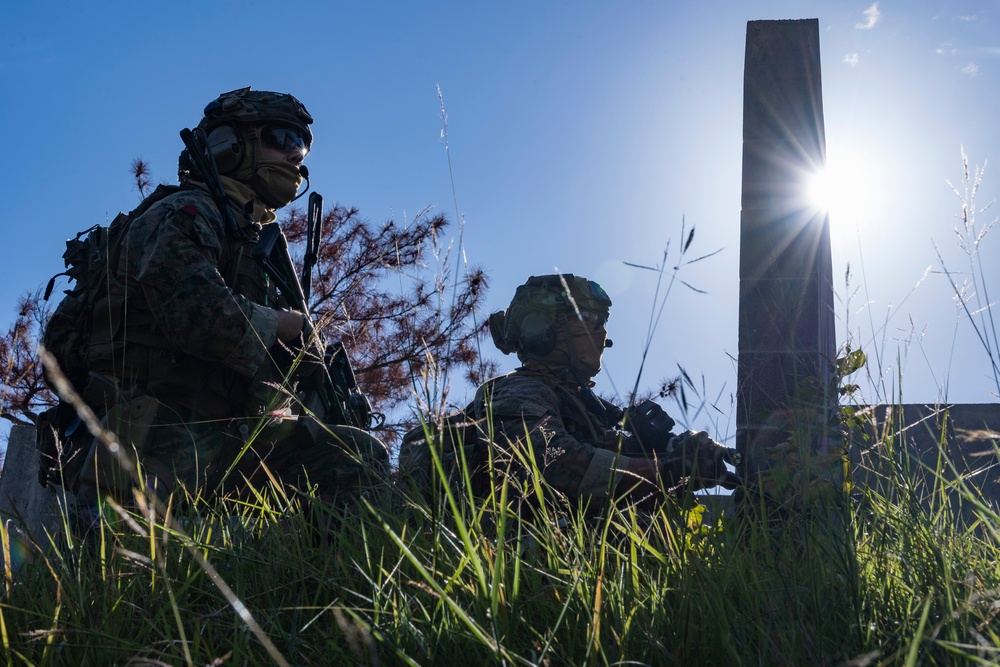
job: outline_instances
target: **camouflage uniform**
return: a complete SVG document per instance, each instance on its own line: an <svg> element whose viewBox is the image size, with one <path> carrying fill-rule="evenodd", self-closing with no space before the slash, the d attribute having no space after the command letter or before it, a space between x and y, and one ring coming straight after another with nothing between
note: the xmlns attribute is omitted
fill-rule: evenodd
<svg viewBox="0 0 1000 667"><path fill-rule="evenodd" d="M121 437L123 430L136 435L121 439L138 450L138 461L166 492L179 482L189 489L216 490L240 485L246 477L257 482L267 480L259 465L261 459L281 480L297 485L307 475L323 497L334 498L340 490L358 484L366 464L386 464L385 446L362 430L344 426L331 426L316 440L289 422L277 423L266 414L295 404L278 388L287 369L279 367L276 355L290 356L276 345L276 309L285 306L260 265L249 256L259 229L245 217L238 232L227 232L212 198L203 190L192 188L151 196L156 201L130 226L108 295L95 309L111 317L96 318L95 329L103 328L103 335L95 335L89 355L92 369L111 379L125 395L124 405L115 407L112 395L96 408L108 411L107 425ZM94 472L102 476L100 486L122 491L130 485L111 458L94 443L98 467L87 466L82 476L84 485L97 483Z"/></svg>
<svg viewBox="0 0 1000 667"><path fill-rule="evenodd" d="M634 438L617 428L623 413L602 401L591 391L589 381L605 344L603 328L612 302L597 284L569 274L534 278L520 288L508 309L490 317L490 329L497 346L504 354L516 351L524 366L505 376L492 379L480 387L465 414L479 429L466 429L458 437L475 472L472 479L473 493L488 491L485 467L491 448L496 470L522 476L531 457L547 484L570 499L596 500L595 508L621 485L631 454L643 455ZM420 428L405 435L400 454L400 468L420 487L430 488L426 472L430 467L430 451ZM446 471L456 479L452 440L440 444ZM591 323L582 334L575 325L584 321Z"/></svg>
<svg viewBox="0 0 1000 667"><path fill-rule="evenodd" d="M530 443L535 461L547 484L571 499L605 499L622 481L623 471L631 459L629 455L645 455L633 436L616 428L621 416L608 410L590 390L571 382L561 381L552 375L522 367L479 388L473 402L473 415L492 424L494 445L503 453L502 459L519 458L516 451Z"/></svg>
<svg viewBox="0 0 1000 667"><path fill-rule="evenodd" d="M523 366L507 375L493 379L481 386L464 413L429 426L430 439L421 427L404 435L400 456L400 468L418 488L433 496L435 485L431 463L431 446L437 449L450 484L466 479L455 464L460 454L471 464L471 493L478 495L489 491L488 462L492 459L495 471L519 475L536 466L549 486L571 500L588 501L591 509L599 509L607 498L627 496L634 501L661 498L663 489L688 487L687 478L696 489L734 481L723 464L728 451L703 432L671 433L674 422L655 402L645 401L625 411L599 398L591 389L605 347L610 347L605 328L612 301L598 284L570 274L532 277L518 289L508 309L491 314L488 325L496 347L505 354L516 352Z"/></svg>
<svg viewBox="0 0 1000 667"><path fill-rule="evenodd" d="M162 493L178 486L211 493L243 488L245 482L267 482L267 469L285 483L301 487L308 480L326 500L353 495L368 473L380 474L389 461L385 445L363 430L346 426L305 429L306 417L281 419L299 410L292 391L296 380L293 350L278 342L278 309L289 309L260 263L251 256L263 224L275 224L271 210L256 203L251 189L226 176L222 178L239 229L229 229L212 196L191 178L181 187L162 186L140 205L123 241L117 266L112 268L108 293L95 306L93 334L87 356L92 378L85 397L105 418L105 422ZM79 482L86 495L99 488L126 496L132 482L105 448L95 442Z"/></svg>

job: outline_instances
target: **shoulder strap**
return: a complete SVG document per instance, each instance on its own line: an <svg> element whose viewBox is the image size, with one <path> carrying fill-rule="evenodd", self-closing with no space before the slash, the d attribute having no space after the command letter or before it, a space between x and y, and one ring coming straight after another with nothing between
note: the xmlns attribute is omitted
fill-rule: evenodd
<svg viewBox="0 0 1000 667"><path fill-rule="evenodd" d="M185 188L181 186L161 184L134 209L127 214L120 213L109 226L109 253L105 267L107 272L113 272L117 265L120 258L121 242L132 222L146 212L155 204L169 196Z"/></svg>

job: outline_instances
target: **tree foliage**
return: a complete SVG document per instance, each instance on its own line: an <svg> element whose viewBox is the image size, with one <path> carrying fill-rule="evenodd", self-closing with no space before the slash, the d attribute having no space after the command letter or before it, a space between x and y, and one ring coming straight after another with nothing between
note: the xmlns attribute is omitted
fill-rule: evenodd
<svg viewBox="0 0 1000 667"><path fill-rule="evenodd" d="M477 385L496 372L496 363L481 358L478 345L485 321L480 315L488 281L483 269L471 268L458 277L450 264L452 245L441 242L449 224L443 215L423 211L405 225L392 220L376 225L361 217L356 208L337 205L324 216L322 243L313 277L310 307L327 341L342 340L348 348L360 385L378 411L389 412L417 397L426 410L441 408L448 394L447 379L459 374L469 384ZM293 209L282 221L297 268L301 268L306 243L306 214Z"/></svg>
<svg viewBox="0 0 1000 667"><path fill-rule="evenodd" d="M450 378L457 376L474 385L496 372L496 362L481 358L478 345L485 318L480 317L488 281L483 269L452 264L452 244L445 239L449 224L443 215L426 210L403 224L391 219L378 225L361 216L356 208L336 204L323 217L321 243L314 270L309 305L320 330L328 341L341 340L348 349L359 383L377 412L401 415L384 435L391 441L409 418L400 408L415 400L424 410L441 408L446 404ZM45 384L36 348L50 308L38 290L26 293L19 301L16 319L0 341L0 368L4 382L0 405L0 417L16 424L31 424L55 399ZM306 250L307 221L305 212L289 207L280 222L288 238L290 252L300 271ZM136 159L131 169L141 196L149 192L149 165Z"/></svg>
<svg viewBox="0 0 1000 667"><path fill-rule="evenodd" d="M42 327L49 314L46 302L42 298L39 290L28 292L18 300L16 318L0 340L0 371L3 381L0 397L0 416L14 424L25 425L33 424L40 413L55 403L55 398L46 386L37 352L37 345Z"/></svg>

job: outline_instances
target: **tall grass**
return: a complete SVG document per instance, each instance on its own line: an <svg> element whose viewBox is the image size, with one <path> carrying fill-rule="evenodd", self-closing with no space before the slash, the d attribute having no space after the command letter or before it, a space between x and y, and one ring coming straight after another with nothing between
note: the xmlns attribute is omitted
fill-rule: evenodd
<svg viewBox="0 0 1000 667"><path fill-rule="evenodd" d="M158 507L139 494L131 510L105 501L95 529L82 539L68 513L58 533L34 536L34 563L5 573L0 608L0 655L6 665L377 665L975 665L1000 664L1000 516L948 455L946 417L920 426L934 430L941 444L933 464L920 464L908 455L900 406L890 406L894 419L860 405L844 411L848 440L864 453L847 476L835 513L812 513L807 505L792 508L779 526L672 501L651 509L618 504L593 513L561 500L543 484L532 460L520 461L529 474L512 478L495 468L493 494L475 501L455 479L468 479L469 471L460 458L457 471L447 471L438 458L432 471L440 491L429 499L401 477L390 494L338 518L326 544L318 541L302 503L267 485L246 500L172 497ZM4 562L10 564L11 539L4 524L0 531Z"/></svg>
<svg viewBox="0 0 1000 667"><path fill-rule="evenodd" d="M970 170L968 158L963 148L961 154L963 173L961 189L949 183L954 193L961 203L960 225L954 228L957 245L966 256L967 265L958 271L950 269L936 245L935 250L942 273L946 276L953 291L955 301L981 345L988 361L995 390L994 396L1000 398L1000 367L997 362L1000 351L1000 341L989 292L989 274L983 263L981 249L982 243L997 222L996 218L983 223L979 217L990 209L993 201L981 206L977 199L987 165Z"/></svg>
<svg viewBox="0 0 1000 667"><path fill-rule="evenodd" d="M922 491L911 482L897 429L881 425L863 465L880 483L856 487L844 526L793 520L778 532L732 515L708 522L703 509L666 505L650 511L618 504L595 517L559 500L543 486L498 477L495 494L472 505L459 489L430 503L401 480L392 498L343 519L327 548L317 546L300 506L272 488L259 489L254 501L188 502L160 510L127 510L107 502L95 537L83 541L67 534L50 535L32 567L7 575L0 611L1 652L7 665L118 664L254 665L259 664L457 664L688 665L987 664L1000 659L999 515L953 473L943 453ZM957 521L955 497L974 508L972 521ZM273 647L271 653L245 619L253 617ZM236 598L229 600L219 578Z"/></svg>

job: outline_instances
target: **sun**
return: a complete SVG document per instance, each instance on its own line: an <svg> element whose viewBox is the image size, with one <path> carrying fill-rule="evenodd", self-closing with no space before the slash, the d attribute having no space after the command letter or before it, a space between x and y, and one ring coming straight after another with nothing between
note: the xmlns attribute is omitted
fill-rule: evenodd
<svg viewBox="0 0 1000 667"><path fill-rule="evenodd" d="M807 200L812 207L829 212L832 221L839 223L853 223L870 215L878 201L878 190L876 186L876 178L869 167L872 162L857 150L841 147L831 147L828 152L826 168L812 174L807 178L806 189Z"/></svg>

